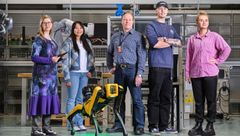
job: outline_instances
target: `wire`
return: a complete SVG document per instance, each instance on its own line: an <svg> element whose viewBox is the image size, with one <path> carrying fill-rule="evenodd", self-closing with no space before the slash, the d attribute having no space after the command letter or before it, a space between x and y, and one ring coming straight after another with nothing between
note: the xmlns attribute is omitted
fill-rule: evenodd
<svg viewBox="0 0 240 136"><path fill-rule="evenodd" d="M228 112L224 111L222 106L228 106L223 104L227 102L228 104L230 100L230 88L228 87L227 86L225 81L220 89L219 87L218 93L217 100L219 103L219 107L221 111L222 112L224 117L226 117L224 118L228 120L230 119L229 114ZM225 93L226 91L228 93ZM224 93L222 93L223 91ZM228 98L225 98L226 97Z"/></svg>

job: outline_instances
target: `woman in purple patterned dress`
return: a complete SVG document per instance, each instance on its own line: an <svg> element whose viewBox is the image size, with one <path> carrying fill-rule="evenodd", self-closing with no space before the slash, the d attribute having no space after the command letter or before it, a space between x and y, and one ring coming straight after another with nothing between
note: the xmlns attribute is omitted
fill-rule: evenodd
<svg viewBox="0 0 240 136"><path fill-rule="evenodd" d="M32 129L31 136L43 136L48 135L55 136L56 132L53 131L50 126L50 118L51 114L59 114L60 110L59 98L57 93L58 89L57 76L57 61L60 59L57 55L58 47L52 38L51 40L50 34L52 29L52 20L50 16L46 15L41 17L40 22L39 33L36 37L33 43L32 48L32 60L34 63L33 71L32 75L33 79L32 89L30 95L29 104L28 115L32 117Z"/></svg>

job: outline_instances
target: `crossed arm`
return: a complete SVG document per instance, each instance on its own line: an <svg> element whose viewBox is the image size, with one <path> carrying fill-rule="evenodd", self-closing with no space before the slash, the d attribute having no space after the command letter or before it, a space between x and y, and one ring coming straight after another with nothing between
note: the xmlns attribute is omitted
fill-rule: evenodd
<svg viewBox="0 0 240 136"><path fill-rule="evenodd" d="M157 38L158 42L154 45L154 48L164 48L172 46L181 47L181 41L178 39L169 38L163 37L159 37Z"/></svg>

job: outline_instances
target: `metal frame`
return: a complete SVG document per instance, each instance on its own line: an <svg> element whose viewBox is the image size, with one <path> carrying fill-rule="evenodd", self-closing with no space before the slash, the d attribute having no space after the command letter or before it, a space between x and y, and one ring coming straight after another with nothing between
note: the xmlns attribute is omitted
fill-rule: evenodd
<svg viewBox="0 0 240 136"><path fill-rule="evenodd" d="M71 4L69 3L74 4L120 4L118 3L125 4L155 4L159 1L157 0L150 0L146 1L140 0L123 0L119 1L113 0L100 0L102 1L94 0L80 0L82 1L76 0L44 0L38 1L28 0L24 0L20 2L19 0L5 0L0 3L6 3L4 2L8 1L9 4ZM167 2L170 4L197 4L197 2L200 4L238 4L240 3L239 0L222 0L218 1L208 0L202 0L198 2L197 0L168 0Z"/></svg>
<svg viewBox="0 0 240 136"><path fill-rule="evenodd" d="M112 21L119 21L121 24L121 17L119 16L108 16L107 19L107 42L108 46L110 44L111 32ZM137 21L151 21L157 18L155 17L157 16L136 16L134 17L135 21L134 26L135 29L135 25ZM166 17L166 18L170 25L172 24L172 18L169 16Z"/></svg>

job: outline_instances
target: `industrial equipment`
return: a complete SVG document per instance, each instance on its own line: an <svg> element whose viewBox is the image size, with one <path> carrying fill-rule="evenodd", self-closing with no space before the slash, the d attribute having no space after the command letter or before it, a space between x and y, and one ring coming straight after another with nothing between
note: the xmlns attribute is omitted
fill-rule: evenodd
<svg viewBox="0 0 240 136"><path fill-rule="evenodd" d="M122 119L119 113L120 109L121 102L123 97L124 97L124 91L123 87L117 84L105 84L105 87L103 88L99 86L88 86L83 89L83 94L86 100L86 102L77 104L67 116L67 118L69 121L72 129L71 130L71 135L73 135L75 134L75 130L73 128L73 124L72 120L74 116L78 113L80 113L84 116L90 117L90 119L92 119L96 130L95 132L95 136L96 136L103 131L98 124L96 117L96 114L100 111L106 106L113 100L115 100L114 111L115 114L120 121L123 129L123 136L127 136L128 135Z"/></svg>
<svg viewBox="0 0 240 136"><path fill-rule="evenodd" d="M11 17L8 17L6 13L1 10L0 11L0 35L3 34L4 34L8 31L12 29L13 25L13 21Z"/></svg>

